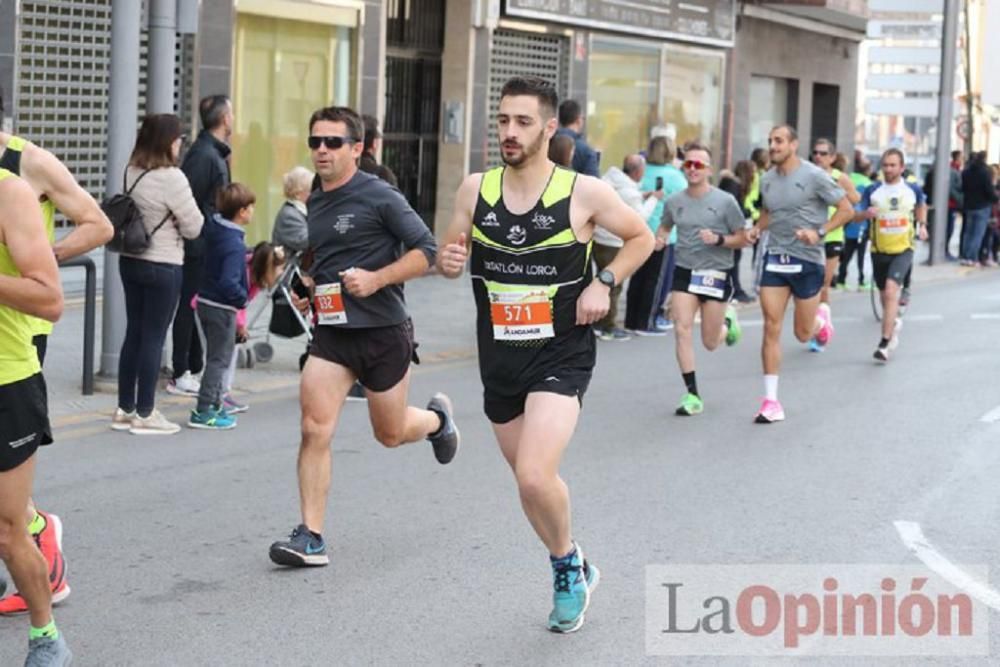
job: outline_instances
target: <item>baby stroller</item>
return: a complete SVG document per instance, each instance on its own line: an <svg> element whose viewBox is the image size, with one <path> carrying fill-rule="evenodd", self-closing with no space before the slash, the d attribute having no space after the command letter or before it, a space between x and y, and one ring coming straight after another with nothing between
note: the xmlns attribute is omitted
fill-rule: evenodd
<svg viewBox="0 0 1000 667"><path fill-rule="evenodd" d="M273 288L262 293L248 309L247 330L252 337L255 330L260 330L258 322L267 310L268 303L272 304L271 313L263 339L253 342L249 340L241 344L238 361L240 366L251 369L256 362L267 363L273 358L274 348L270 341L271 334L285 338L296 338L304 334L306 338L306 351L299 358L299 369L303 367L313 335L312 328L313 316L311 306L307 314L302 313L292 306L291 295L307 296L308 292L302 282L301 261L301 252L289 257Z"/></svg>

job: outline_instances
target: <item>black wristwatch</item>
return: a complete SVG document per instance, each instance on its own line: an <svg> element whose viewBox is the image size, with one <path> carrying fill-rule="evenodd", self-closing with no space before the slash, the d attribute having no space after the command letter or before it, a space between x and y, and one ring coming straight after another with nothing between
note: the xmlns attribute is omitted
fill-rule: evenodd
<svg viewBox="0 0 1000 667"><path fill-rule="evenodd" d="M725 236L717 233L718 238L714 245L717 246L723 246L725 242Z"/></svg>
<svg viewBox="0 0 1000 667"><path fill-rule="evenodd" d="M597 274L597 280L604 285L611 289L615 287L616 282L614 274L610 270L604 269Z"/></svg>
<svg viewBox="0 0 1000 667"><path fill-rule="evenodd" d="M816 230L820 240L824 239L828 232L827 231L824 226L822 226Z"/></svg>

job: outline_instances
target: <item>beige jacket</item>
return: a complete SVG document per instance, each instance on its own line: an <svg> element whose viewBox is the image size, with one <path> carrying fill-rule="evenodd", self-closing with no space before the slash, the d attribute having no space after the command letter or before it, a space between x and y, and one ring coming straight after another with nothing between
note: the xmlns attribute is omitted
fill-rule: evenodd
<svg viewBox="0 0 1000 667"><path fill-rule="evenodd" d="M149 249L141 255L123 255L165 264L182 265L184 260L184 250L183 239L198 238L204 221L201 212L193 196L187 178L178 167L165 167L152 170L139 181L132 193L132 197L140 210L147 230L152 231L169 212L172 217L151 236ZM126 173L125 186L131 187L144 170L130 165Z"/></svg>

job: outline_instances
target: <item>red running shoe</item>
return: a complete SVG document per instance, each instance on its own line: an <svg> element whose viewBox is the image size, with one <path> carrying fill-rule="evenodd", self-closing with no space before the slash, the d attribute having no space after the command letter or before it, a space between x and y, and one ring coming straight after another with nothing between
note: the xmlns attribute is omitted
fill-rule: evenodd
<svg viewBox="0 0 1000 667"><path fill-rule="evenodd" d="M62 550L63 527L60 518L56 515L38 511L39 515L45 520L45 527L35 538L36 543L48 565L51 589L54 593L63 588L66 576L66 565Z"/></svg>
<svg viewBox="0 0 1000 667"><path fill-rule="evenodd" d="M48 566L50 585L53 596L53 604L61 602L69 596L70 588L66 580L66 566L62 551L62 539L63 529L61 521L58 516L38 511L39 515L45 520L45 527L34 539ZM26 602L20 595L16 593L0 600L0 615L22 614L28 611Z"/></svg>
<svg viewBox="0 0 1000 667"><path fill-rule="evenodd" d="M18 593L13 594L0 600L0 616L25 614L28 612L28 607L24 598ZM52 598L53 605L59 604L69 596L70 592L70 588L64 580L59 589L53 591Z"/></svg>

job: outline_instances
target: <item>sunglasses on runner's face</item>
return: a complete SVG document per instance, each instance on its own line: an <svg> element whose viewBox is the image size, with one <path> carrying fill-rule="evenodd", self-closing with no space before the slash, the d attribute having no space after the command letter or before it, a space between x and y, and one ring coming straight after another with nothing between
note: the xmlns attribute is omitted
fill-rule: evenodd
<svg viewBox="0 0 1000 667"><path fill-rule="evenodd" d="M822 156L824 157L830 155L829 151L822 150L818 150L814 149L812 152L813 157L814 156Z"/></svg>
<svg viewBox="0 0 1000 667"><path fill-rule="evenodd" d="M711 166L708 163L697 160L685 160L681 166L685 169L689 169L699 171L707 168Z"/></svg>
<svg viewBox="0 0 1000 667"><path fill-rule="evenodd" d="M312 135L308 137L308 145L311 150L318 150L323 143L329 150L337 150L346 144L354 143L353 139L342 136L322 136Z"/></svg>

